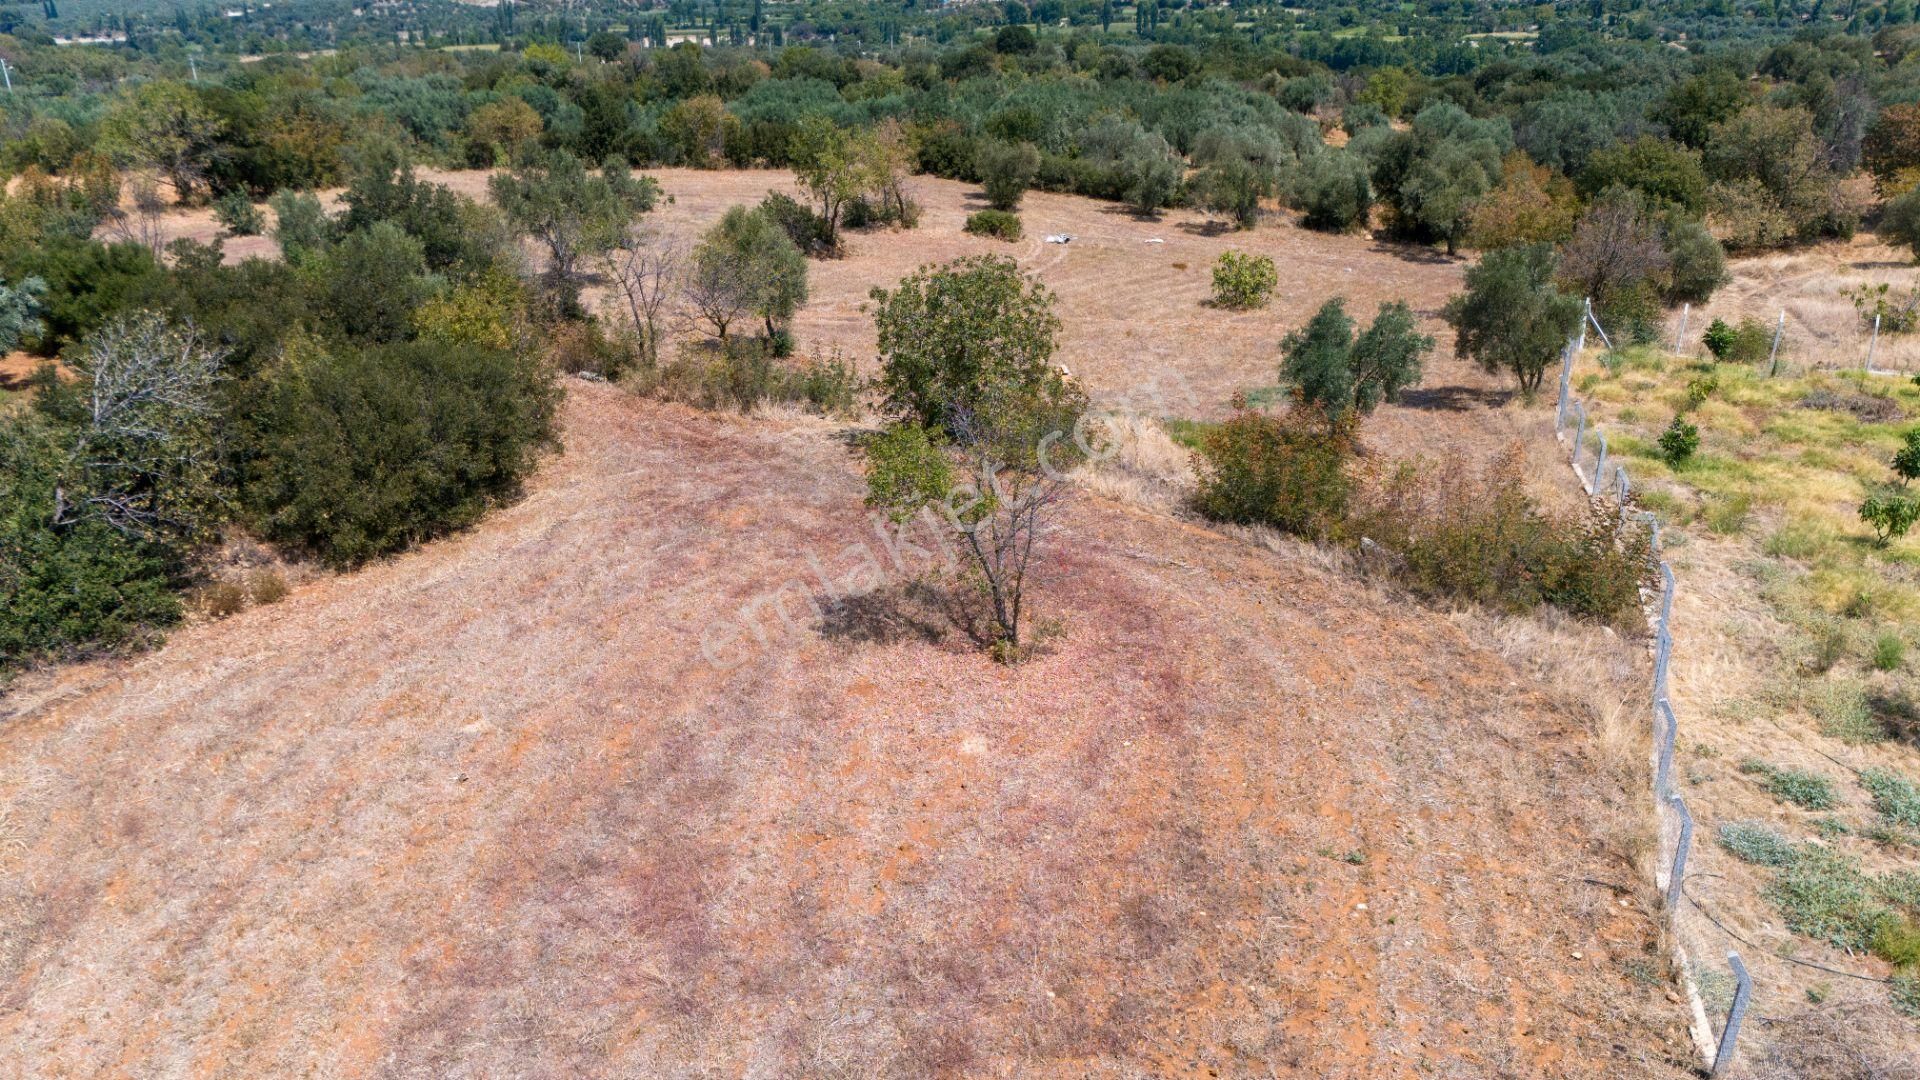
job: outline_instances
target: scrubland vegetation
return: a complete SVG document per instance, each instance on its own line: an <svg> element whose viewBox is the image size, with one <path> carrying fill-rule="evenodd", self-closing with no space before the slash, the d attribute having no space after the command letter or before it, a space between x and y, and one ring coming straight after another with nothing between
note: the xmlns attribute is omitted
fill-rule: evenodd
<svg viewBox="0 0 1920 1080"><path fill-rule="evenodd" d="M305 575L354 574L511 509L576 437L632 482L605 499L631 518L661 512L687 532L845 538L819 520L871 511L880 536L930 520L951 565L844 595L813 560L806 663L755 628L734 636L791 671L872 662L938 668L956 628L968 663L926 680L1009 690L990 712L1067 687L1052 650L1135 647L1149 716L1238 716L1193 680L1174 586L1130 578L1125 605L1103 592L1129 563L1190 572L1181 548L1205 549L1212 604L1257 577L1275 609L1338 593L1353 609L1418 612L1420 651L1448 624L1543 626L1632 656L1644 638L1653 527L1688 583L1756 606L1683 611L1693 636L1675 684L1715 721L1681 757L1732 889L1784 929L1765 954L1788 963L1800 947L1877 964L1874 1005L1920 1014L1920 690L1908 656L1920 630L1920 384L1779 361L1770 325L1736 313L1707 323L1700 358L1663 352L1675 307L1711 303L1750 256L1838 247L1861 228L1920 253L1920 35L1912 3L1369 7L1346 4L806 3L286 3L227 12L53 1L0 7L0 57L15 85L0 105L0 355L35 372L0 389L0 675L154 643L170 626L281 602ZM1036 1073L1173 1037L1134 1019L1166 1002L1109 1000L1055 971L1087 1030L978 1039L935 998L1056 999L1032 938L1029 976L913 967L910 1019L871 1054L815 1034L795 1075ZM1574 384L1636 482L1630 507L1553 497L1511 439L1545 412L1563 345L1591 327L1606 345ZM696 541L626 522L646 543L581 556L627 591L544 618L630 643L690 682L639 603L675 586L628 572ZM1112 966L1150 964L1216 903L1172 885L1089 919L1128 938L1083 946ZM1249 925L1314 923L1316 876L1278 887L1265 854L1203 855L1206 829L1180 820L1181 864L1148 867L1164 881L1230 880L1245 860L1267 875ZM1889 337L1914 332L1920 294L1873 264L1841 298ZM692 954L738 947L708 925L632 967L693 1015ZM719 890L650 866L629 906L667 921L707 910ZM761 170L768 182L677 232L658 219L720 170ZM1605 899L1617 973L1660 984L1653 922L1614 913ZM1255 1009L1221 1043L1228 1075L1281 1060L1275 1015ZM1142 415L1101 400L1208 366L1210 399ZM1083 309L1139 302L1081 378L1064 280ZM1647 1073L1679 1065L1646 1024L1643 1046L1583 1026L1581 1046ZM1393 767L1425 734L1402 707L1375 732L1341 733ZM1762 1045L1778 1075L1834 1075L1836 1051L1787 1037ZM688 822L723 785L692 763L657 786ZM1367 896L1381 827L1322 849ZM1266 704L1326 677L1305 661L1246 682ZM585 594L523 505L521 554ZM1624 877L1645 823L1609 803L1619 835L1595 841ZM1260 372L1202 356L1214 331L1261 343ZM1431 296L1385 294L1366 279L1386 264L1430 274ZM900 250L916 254L846 300L844 267ZM1097 774L1111 740L1067 725L1079 745L1047 748ZM1202 756L1161 791L1204 802L1216 761ZM1285 953L1257 933L1227 986ZM1328 1072L1380 1070L1368 1047L1313 1060ZM1531 1031L1498 1067L1562 1060ZM1515 685L1513 665L1469 658L1481 688ZM740 611L791 599L769 569ZM1103 201L1074 219L1089 243L1058 225L1066 195ZM1228 654L1270 644L1238 631L1194 648ZM606 510L548 486L572 511L555 536ZM862 830L814 816L810 850ZM587 877L626 856L598 852L556 872ZM1725 680L1687 672L1702 657L1738 656ZM610 432L567 426L580 394ZM874 684L852 676L810 689L820 701ZM1487 430L1427 445L1422 427ZM1547 829L1514 842L1582 847ZM1593 784L1640 785L1637 763ZM1187 746L1215 733L1165 721ZM797 886L783 901L829 920ZM723 608L714 576L694 607ZM1168 342L1175 305L1192 332ZM1464 385L1422 387L1441 368Z"/></svg>

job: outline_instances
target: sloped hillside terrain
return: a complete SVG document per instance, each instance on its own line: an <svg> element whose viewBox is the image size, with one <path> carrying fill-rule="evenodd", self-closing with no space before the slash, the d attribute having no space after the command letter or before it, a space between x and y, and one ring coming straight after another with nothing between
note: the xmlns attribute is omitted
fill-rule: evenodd
<svg viewBox="0 0 1920 1080"><path fill-rule="evenodd" d="M613 388L575 383L566 410L567 454L549 461L526 498L473 531L230 619L179 632L158 653L28 678L0 706L0 1038L10 1070L25 1076L1680 1076L1691 1059L1682 1011L1658 984L1655 922L1625 898L1634 870L1594 841L1632 795L1605 778L1583 726L1457 625L1363 591L1313 563L1085 495L1068 515L1039 602L1063 632L1036 662L1005 668L985 659L911 573L940 559L930 537L901 550L902 574L860 509L861 482L843 432L821 422L740 421L637 400Z"/></svg>

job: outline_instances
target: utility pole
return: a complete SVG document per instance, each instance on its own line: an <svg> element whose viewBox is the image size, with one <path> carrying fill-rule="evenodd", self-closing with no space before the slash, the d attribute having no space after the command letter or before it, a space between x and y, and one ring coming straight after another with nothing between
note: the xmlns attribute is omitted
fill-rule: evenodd
<svg viewBox="0 0 1920 1080"><path fill-rule="evenodd" d="M4 59L0 59L0 79L4 79L5 88L7 93L11 96L14 92L11 84L10 71L10 67Z"/></svg>

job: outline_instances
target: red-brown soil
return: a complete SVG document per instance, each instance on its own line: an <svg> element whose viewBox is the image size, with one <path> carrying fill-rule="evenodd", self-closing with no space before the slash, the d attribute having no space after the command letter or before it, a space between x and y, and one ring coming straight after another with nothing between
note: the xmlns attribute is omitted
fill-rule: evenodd
<svg viewBox="0 0 1920 1080"><path fill-rule="evenodd" d="M0 1069L24 1076L1681 1076L1691 1059L1682 1010L1632 971L1658 968L1655 922L1622 899L1635 871L1594 840L1644 794L1611 781L1584 726L1457 623L1378 595L1317 566L1175 520L1082 495L1069 512L1038 598L1064 632L1037 661L999 667L853 546L889 566L863 513L856 461L832 424L722 418L573 383L565 413L567 452L544 466L525 498L472 531L354 574L308 582L282 602L181 631L159 652L27 677L0 706ZM816 619L806 608L853 576L856 598ZM766 635L735 649L718 627L749 623Z"/></svg>

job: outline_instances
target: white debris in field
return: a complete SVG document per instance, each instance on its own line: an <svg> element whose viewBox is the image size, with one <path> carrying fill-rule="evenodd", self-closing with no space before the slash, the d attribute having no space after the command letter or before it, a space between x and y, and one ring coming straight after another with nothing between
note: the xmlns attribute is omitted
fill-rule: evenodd
<svg viewBox="0 0 1920 1080"><path fill-rule="evenodd" d="M1143 243L1150 244L1163 244L1164 240L1158 237L1154 237L1143 240Z"/></svg>
<svg viewBox="0 0 1920 1080"><path fill-rule="evenodd" d="M1072 234L1066 234L1050 234L1045 237L1045 242L1052 244L1066 244L1071 242L1076 237Z"/></svg>

